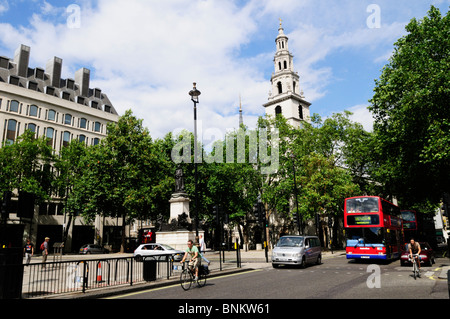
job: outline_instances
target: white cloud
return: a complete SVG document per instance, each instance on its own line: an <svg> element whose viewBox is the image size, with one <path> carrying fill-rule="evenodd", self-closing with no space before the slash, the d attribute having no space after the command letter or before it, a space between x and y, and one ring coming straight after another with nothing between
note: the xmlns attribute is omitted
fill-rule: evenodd
<svg viewBox="0 0 450 319"><path fill-rule="evenodd" d="M109 97L120 114L130 107L157 138L179 127L193 128L192 103L188 95L194 81L201 92L198 116L205 126L216 127L223 131L238 126L239 95L243 96L244 122L251 127L256 123L256 116L264 114L263 104L267 101L270 84L266 70L272 68L278 24L278 18L282 18L291 51L294 55L294 65L300 76L300 85L307 99L313 102L327 94L327 85L336 80L332 62L324 63L334 52L363 49L372 52L367 63L380 62L403 30L404 24L390 20L383 15L382 28L373 30L366 27L367 2L342 1L338 2L303 0L251 0L243 4L239 1L185 0L146 1L140 0L83 0L77 2L81 8L80 28L69 28L66 23L67 13L53 2L42 1L41 11L33 15L27 28L0 23L0 42L12 52L22 43L31 46L31 65L43 67L50 58L57 56L63 59L63 77L74 77L74 72L81 67L89 67L91 71L91 87L100 87ZM272 44L258 51L248 50L242 55L243 50L254 44L256 40ZM387 1L380 0L383 14L389 13ZM0 6L8 1L0 0Z"/></svg>
<svg viewBox="0 0 450 319"><path fill-rule="evenodd" d="M9 5L8 0L0 0L0 15L8 11L9 9Z"/></svg>
<svg viewBox="0 0 450 319"><path fill-rule="evenodd" d="M363 105L356 105L352 107L351 107L347 110L353 113L353 114L350 118L352 121L357 122L363 125L364 129L369 132L372 132L373 130L374 119L371 112L368 109L368 105L367 105L361 104Z"/></svg>

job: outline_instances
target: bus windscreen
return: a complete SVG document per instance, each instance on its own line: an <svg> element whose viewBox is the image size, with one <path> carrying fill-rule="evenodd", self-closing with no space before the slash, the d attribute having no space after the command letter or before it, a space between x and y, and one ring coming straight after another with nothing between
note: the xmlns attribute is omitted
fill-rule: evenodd
<svg viewBox="0 0 450 319"><path fill-rule="evenodd" d="M372 197L361 197L357 198L350 198L346 200L346 205L347 213L375 213L379 212L378 203L378 198Z"/></svg>

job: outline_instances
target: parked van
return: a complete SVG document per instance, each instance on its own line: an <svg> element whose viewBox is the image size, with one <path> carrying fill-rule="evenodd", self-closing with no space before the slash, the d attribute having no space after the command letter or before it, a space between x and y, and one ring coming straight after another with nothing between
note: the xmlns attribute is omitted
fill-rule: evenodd
<svg viewBox="0 0 450 319"><path fill-rule="evenodd" d="M272 252L272 264L275 269L280 265L299 265L304 268L308 264L312 263L321 264L322 257L321 254L321 246L319 238L316 236L298 236L290 235L281 237Z"/></svg>

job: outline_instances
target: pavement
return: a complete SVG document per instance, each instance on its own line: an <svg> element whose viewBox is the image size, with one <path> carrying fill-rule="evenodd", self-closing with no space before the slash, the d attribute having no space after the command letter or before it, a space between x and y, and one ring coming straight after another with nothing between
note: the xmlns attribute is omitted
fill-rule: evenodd
<svg viewBox="0 0 450 319"><path fill-rule="evenodd" d="M170 279L162 279L151 282L135 283L131 286L118 286L106 287L89 290L84 293L80 292L71 293L59 295L52 295L33 299L95 299L104 298L116 295L151 289L178 284L179 284L179 278L172 278ZM219 254L215 252L206 252L206 257L211 260L210 272L209 277L214 277L265 268L271 268L271 251L268 252L268 262L266 262L265 251L261 250L241 251L241 268L233 267L224 267L220 271L218 263ZM450 269L450 258L440 258L438 267L436 268L439 273L438 278L447 280ZM322 251L322 260L324 261L330 258L345 256L345 250L339 250L337 251ZM110 255L109 257L120 257L129 256L129 254L114 254L114 256ZM232 255L227 255L229 259Z"/></svg>

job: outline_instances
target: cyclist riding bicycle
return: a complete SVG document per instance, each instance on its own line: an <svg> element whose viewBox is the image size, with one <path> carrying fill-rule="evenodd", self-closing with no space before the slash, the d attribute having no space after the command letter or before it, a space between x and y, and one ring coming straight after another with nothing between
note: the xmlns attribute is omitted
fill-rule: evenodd
<svg viewBox="0 0 450 319"><path fill-rule="evenodd" d="M189 263L189 266L194 269L195 269L195 280L198 280L198 271L199 267L201 264L201 259L200 254L198 248L194 245L192 240L188 240L188 244L187 242L188 247L185 252L185 254L183 258L180 262L180 263L184 263L189 254L190 258Z"/></svg>
<svg viewBox="0 0 450 319"><path fill-rule="evenodd" d="M411 259L416 257L416 261L420 272L420 256L421 248L419 243L417 242L412 238L411 237L409 248L409 256ZM415 256L413 257L413 255L417 255Z"/></svg>

